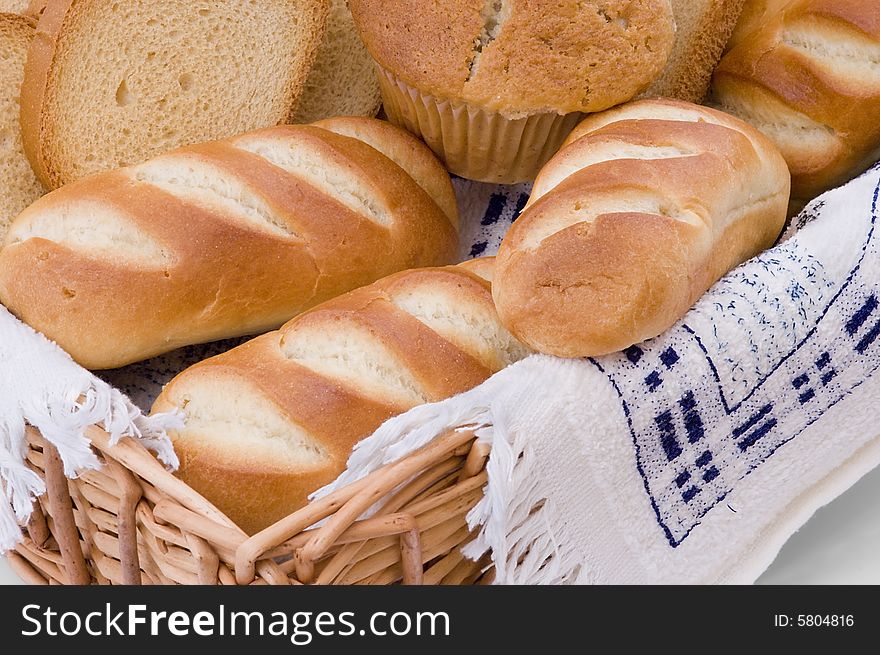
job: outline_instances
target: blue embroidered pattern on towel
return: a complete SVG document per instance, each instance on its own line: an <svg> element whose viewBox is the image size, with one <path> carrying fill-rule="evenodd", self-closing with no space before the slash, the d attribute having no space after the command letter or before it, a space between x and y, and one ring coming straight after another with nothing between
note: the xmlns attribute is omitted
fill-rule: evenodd
<svg viewBox="0 0 880 655"><path fill-rule="evenodd" d="M461 242L460 259L466 259L494 255L497 251L500 241L512 223L522 211L529 198L530 184L523 184L507 186L492 185L455 178L454 183L461 212Z"/></svg>
<svg viewBox="0 0 880 655"><path fill-rule="evenodd" d="M619 354L592 361L608 378L620 396L634 443L637 465L660 526L673 549L682 543L708 512L726 498L733 487L880 368L880 283L866 274L865 269L875 270L880 254L875 232L880 184L874 191L870 221L865 221L861 253L848 276L826 276L822 263L790 240L751 261L718 283L689 315L687 320L657 339ZM803 224L809 223L809 212L801 216ZM774 330L761 329L772 321Z"/></svg>

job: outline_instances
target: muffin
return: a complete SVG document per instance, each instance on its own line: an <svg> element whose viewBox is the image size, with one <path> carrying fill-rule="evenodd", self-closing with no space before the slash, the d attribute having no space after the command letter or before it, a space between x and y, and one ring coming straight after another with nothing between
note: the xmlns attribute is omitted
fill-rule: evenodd
<svg viewBox="0 0 880 655"><path fill-rule="evenodd" d="M475 180L510 184L532 179L586 112L600 111L629 100L645 89L662 72L673 45L675 28L670 0L438 0L428 3L417 0L349 0L357 28L376 64L388 119L421 136L456 175Z"/></svg>

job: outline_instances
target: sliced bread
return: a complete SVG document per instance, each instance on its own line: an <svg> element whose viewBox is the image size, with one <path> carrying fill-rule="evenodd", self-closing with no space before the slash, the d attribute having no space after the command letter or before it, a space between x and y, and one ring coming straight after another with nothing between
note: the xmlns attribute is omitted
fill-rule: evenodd
<svg viewBox="0 0 880 655"><path fill-rule="evenodd" d="M374 116L381 105L381 97L372 59L357 32L346 0L332 0L325 35L314 66L309 76L293 117L293 123L308 123L336 116Z"/></svg>
<svg viewBox="0 0 880 655"><path fill-rule="evenodd" d="M746 0L671 0L677 29L675 44L663 74L655 81L644 95L645 97L662 96L698 103L704 99L708 91L712 73L736 24Z"/></svg>
<svg viewBox="0 0 880 655"><path fill-rule="evenodd" d="M0 190L0 241L5 236L9 223L25 208L42 195L43 191L24 154L19 123L19 97L27 51L34 34L34 25L31 20L13 13L0 13Z"/></svg>
<svg viewBox="0 0 880 655"><path fill-rule="evenodd" d="M22 14L26 13L29 7L30 0L0 0L0 13L9 13Z"/></svg>
<svg viewBox="0 0 880 655"><path fill-rule="evenodd" d="M214 140L253 129L287 122L316 56L328 12L329 0L49 0L38 24L36 37L29 53L22 92L22 128L25 150L39 178L52 189L92 173L143 161L158 153L193 143Z"/></svg>
<svg viewBox="0 0 880 655"><path fill-rule="evenodd" d="M49 0L30 0L25 8L20 12L37 19L41 16L45 9ZM23 2L19 2L18 5L24 4Z"/></svg>

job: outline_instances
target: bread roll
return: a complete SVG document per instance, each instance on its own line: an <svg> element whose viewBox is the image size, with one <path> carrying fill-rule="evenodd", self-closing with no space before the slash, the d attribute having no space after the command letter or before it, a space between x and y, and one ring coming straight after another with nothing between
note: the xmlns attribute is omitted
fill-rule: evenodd
<svg viewBox="0 0 880 655"><path fill-rule="evenodd" d="M757 127L773 140L784 155L792 174L792 197L802 204L831 188L846 182L880 158L880 23L880 5L874 0L800 0L786 5L771 15L761 27L742 39L723 59L715 73L713 83L713 102Z"/></svg>
<svg viewBox="0 0 880 655"><path fill-rule="evenodd" d="M773 244L785 222L790 178L782 157L768 139L740 120L708 108L672 100L637 101L587 118L571 135L565 147L544 167L535 183L532 198L502 242L497 256L493 293L502 322L520 340L540 352L567 357L594 356L616 351L657 335L672 326L712 284L733 267Z"/></svg>
<svg viewBox="0 0 880 655"><path fill-rule="evenodd" d="M22 129L26 154L44 186L53 189L93 173L140 162L179 146L207 141L287 122L312 67L323 35L330 0L48 0L37 27L37 35L30 50L22 90ZM29 9L30 13L40 10L36 0Z"/></svg>
<svg viewBox="0 0 880 655"><path fill-rule="evenodd" d="M374 284L329 301L297 317L282 328L188 369L168 384L154 406L154 412L178 410L185 416L185 428L170 434L182 464L178 475L250 534L259 531L307 503L307 496L342 473L353 446L387 419L421 403L438 401L476 386L497 371L528 353L502 328L494 309L488 282L458 267L413 270L395 274Z"/></svg>
<svg viewBox="0 0 880 655"><path fill-rule="evenodd" d="M45 196L19 216L12 225L0 256L0 300L16 315L57 342L84 366L95 369L114 368L186 345L274 329L298 313L329 298L406 268L450 263L456 254L456 203L448 174L425 146L405 132L376 119L350 118L326 121L319 126L285 126L268 128L225 140L184 148L135 166L93 176Z"/></svg>

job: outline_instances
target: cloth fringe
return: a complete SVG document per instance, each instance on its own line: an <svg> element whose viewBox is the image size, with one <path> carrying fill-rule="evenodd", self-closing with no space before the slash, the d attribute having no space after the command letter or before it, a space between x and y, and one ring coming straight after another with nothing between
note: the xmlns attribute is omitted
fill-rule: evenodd
<svg viewBox="0 0 880 655"><path fill-rule="evenodd" d="M125 437L136 438L171 470L178 468L178 459L166 434L166 430L182 427L182 418L174 414L161 414L145 417L117 390L93 378L84 377L85 385L68 387L61 396L32 398L23 403L18 416L4 416L0 429L0 478L3 482L0 492L0 552L11 550L21 540L20 524L28 520L35 499L46 492L45 483L26 463L27 445L24 427L29 423L58 450L67 477L74 479L84 471L97 469L101 466L84 431L92 425L103 425L114 445Z"/></svg>
<svg viewBox="0 0 880 655"><path fill-rule="evenodd" d="M477 532L475 539L463 549L463 555L475 561L488 552L496 569L495 584L555 584L579 582L583 576L580 557L573 540L565 538L565 521L541 492L540 477L532 471L533 454L528 447L529 435L517 435L508 429L507 408L518 404L506 395L503 374L469 392L443 402L420 406L383 424L373 435L356 446L343 473L332 483L314 493L311 498L319 498L360 479L389 463L396 461L421 448L450 430L473 430L478 440L489 445L493 452L487 463L488 482L484 489L484 497L467 515L468 528ZM378 503L365 513L364 517L371 515L378 507Z"/></svg>
<svg viewBox="0 0 880 655"><path fill-rule="evenodd" d="M468 526L473 530L478 530L476 538L461 551L467 557L475 561L488 552L495 567L495 584L565 584L580 581L581 558L571 539L565 538L565 523L549 499L541 492L540 477L533 469L534 454L528 447L528 435L515 435L509 429L503 405L494 403L484 422L492 424L480 430L479 439L491 445L492 453L487 463L488 482L483 498L467 515Z"/></svg>

